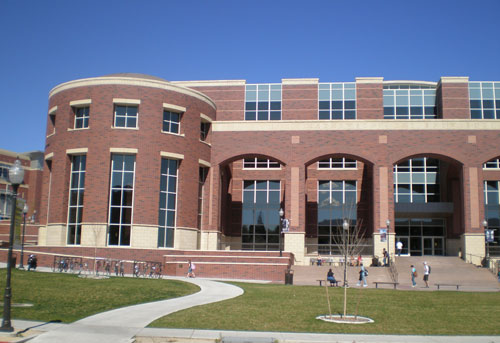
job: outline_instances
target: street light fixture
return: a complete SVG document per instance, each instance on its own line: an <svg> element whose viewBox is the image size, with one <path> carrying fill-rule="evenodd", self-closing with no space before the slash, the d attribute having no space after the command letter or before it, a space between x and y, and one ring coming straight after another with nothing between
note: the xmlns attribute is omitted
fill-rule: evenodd
<svg viewBox="0 0 500 343"><path fill-rule="evenodd" d="M387 265L390 266L390 259L391 261L390 254L390 249L389 251L390 245L389 240L390 236L389 233L391 221L388 218L386 222L387 231L386 235L387 247L387 254L388 256Z"/></svg>
<svg viewBox="0 0 500 343"><path fill-rule="evenodd" d="M6 284L4 296L4 307L2 324L0 331L5 332L12 332L14 329L11 324L11 300L12 296L11 287L11 278L12 260L13 246L15 223L17 192L19 185L23 182L24 176L24 170L21 165L22 164L17 158L13 165L9 169L9 180L12 186L13 191L12 198L11 220L9 238L9 247L7 259L7 267Z"/></svg>
<svg viewBox="0 0 500 343"><path fill-rule="evenodd" d="M486 219L484 219L482 223L482 224L484 228L485 237L486 245L486 259L487 267L489 267L489 242L490 240L488 238L488 223Z"/></svg>
<svg viewBox="0 0 500 343"><path fill-rule="evenodd" d="M24 246L26 227L26 218L29 208L27 204L25 202L22 213L23 213L23 232L21 244L21 253L19 269L24 269L23 260L24 250Z"/></svg>
<svg viewBox="0 0 500 343"><path fill-rule="evenodd" d="M279 231L279 252L281 258L282 256L282 236L283 224L283 220L284 212L282 208L280 208L279 213L280 218Z"/></svg>
<svg viewBox="0 0 500 343"><path fill-rule="evenodd" d="M348 285L346 277L347 277L347 257L349 230L349 223L347 219L345 219L344 218L342 228L343 226L344 247L344 318L346 317L347 307L347 293L346 295Z"/></svg>
<svg viewBox="0 0 500 343"><path fill-rule="evenodd" d="M346 279L347 275L347 265L348 247L349 227L349 223L347 219L344 219L343 224L344 244L344 287L345 287L347 283Z"/></svg>

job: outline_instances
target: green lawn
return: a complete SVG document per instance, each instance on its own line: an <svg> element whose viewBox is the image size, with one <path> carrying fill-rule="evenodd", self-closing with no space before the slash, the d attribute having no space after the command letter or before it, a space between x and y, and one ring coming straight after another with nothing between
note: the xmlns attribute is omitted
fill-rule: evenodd
<svg viewBox="0 0 500 343"><path fill-rule="evenodd" d="M499 335L500 293L473 293L448 291L430 292L397 291L386 289L348 289L348 313L353 315L358 299L360 304L358 314L375 320L374 324L354 325L328 323L314 319L319 315L328 314L325 288L314 286L295 286L234 283L246 291L241 297L222 302L197 307L172 314L152 323L153 327L193 328L206 329L338 333L465 335ZM65 274L32 272L13 270L12 284L13 292L13 303L33 303L34 307L24 308L12 307L12 318L46 321L55 320L71 322L102 311L134 304L166 299L186 295L198 291L198 286L178 281L129 278L113 278L99 280L79 278L75 275ZM343 290L339 288L329 288L330 299L333 313L341 313L343 306ZM3 292L5 285L5 268L0 273L0 286Z"/></svg>
<svg viewBox="0 0 500 343"><path fill-rule="evenodd" d="M314 318L319 315L328 314L328 308L325 287L309 286L261 285L257 284L234 283L245 290L245 294L237 298L218 303L198 307L178 312L160 319L150 325L153 327L192 328L209 329L333 333L409 334L456 335L500 335L500 326L498 322L500 315L500 293L472 293L447 291L431 292L401 291L378 289L348 289L348 313L354 313L356 302L360 300L358 315L370 317L376 321L372 324L354 325L327 323ZM341 313L343 308L343 289L339 288L334 289L330 288L329 292L333 313Z"/></svg>
<svg viewBox="0 0 500 343"><path fill-rule="evenodd" d="M135 304L161 300L182 296L199 291L197 286L178 281L151 279L113 277L106 279L99 279L81 278L71 274L32 272L12 270L12 303L30 303L35 306L26 308L12 307L12 318L44 321L59 320L66 322L71 322L103 311ZM6 269L0 269L0 282L2 301L5 287Z"/></svg>

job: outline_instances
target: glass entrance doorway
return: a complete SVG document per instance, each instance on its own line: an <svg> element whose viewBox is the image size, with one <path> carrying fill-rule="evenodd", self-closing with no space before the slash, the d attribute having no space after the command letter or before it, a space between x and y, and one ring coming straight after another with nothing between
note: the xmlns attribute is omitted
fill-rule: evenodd
<svg viewBox="0 0 500 343"><path fill-rule="evenodd" d="M434 255L441 256L445 254L445 219L416 218L410 219L396 218L396 241L399 240L403 243L402 255L420 256L427 255Z"/></svg>

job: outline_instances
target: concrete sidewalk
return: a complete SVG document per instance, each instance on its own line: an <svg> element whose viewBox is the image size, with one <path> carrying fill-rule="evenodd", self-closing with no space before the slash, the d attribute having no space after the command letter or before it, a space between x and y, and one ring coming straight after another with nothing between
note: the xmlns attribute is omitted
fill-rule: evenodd
<svg viewBox="0 0 500 343"><path fill-rule="evenodd" d="M261 343L266 342L295 343L299 342L318 343L326 342L359 343L397 342L418 343L430 342L435 343L500 343L500 336L424 336L386 335L332 334L240 331L201 330L193 329L172 329L146 328L148 324L155 320L171 313L191 307L229 299L243 294L243 290L239 287L216 281L201 278L165 277L169 279L179 280L193 283L200 287L200 292L184 297L126 307L97 314L69 324L53 323L44 323L31 321L13 320L13 324L17 332L25 329L32 328L28 332L38 332L37 336L28 342L57 343L61 342L82 343L104 342L131 343L136 336L139 343L196 342L250 343L257 342ZM23 339L8 339L7 335L0 334L0 342L7 341L21 342Z"/></svg>
<svg viewBox="0 0 500 343"><path fill-rule="evenodd" d="M135 333L137 343L155 343L190 342L197 343L208 342L261 343L265 342L296 343L302 342L309 343L383 343L500 343L500 336L437 336L423 335L419 336L411 335L374 335L352 334L327 334L305 333L273 332L207 330L187 329L141 328ZM79 332L68 329L72 324L43 323L31 321L13 320L16 329L24 329L39 326L33 330L49 331L28 342L39 342L39 339L49 337L48 333L53 332L65 333L61 340L46 342L78 342L83 341L88 337L88 333L84 331ZM100 342L120 342L115 335L100 335ZM131 343L134 339L124 341Z"/></svg>
<svg viewBox="0 0 500 343"><path fill-rule="evenodd" d="M134 337L150 323L157 319L174 312L195 306L207 304L233 298L243 294L243 290L236 286L204 279L171 278L188 281L199 286L201 290L197 293L182 297L155 302L131 306L100 313L66 325L60 325L30 341L38 343L65 343L69 340L73 343L85 343L120 342L127 343L132 342Z"/></svg>

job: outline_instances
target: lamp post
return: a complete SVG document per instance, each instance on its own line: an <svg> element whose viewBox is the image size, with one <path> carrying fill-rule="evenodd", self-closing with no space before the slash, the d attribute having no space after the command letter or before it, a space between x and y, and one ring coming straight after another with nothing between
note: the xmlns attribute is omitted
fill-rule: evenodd
<svg viewBox="0 0 500 343"><path fill-rule="evenodd" d="M21 165L22 164L17 158L13 165L9 169L9 179L13 189L12 200L11 220L9 238L9 247L7 259L7 267L6 284L4 296L4 307L2 324L0 331L7 332L12 332L14 329L11 324L11 300L12 296L11 287L11 280L12 258L15 223L17 192L19 185L23 182L24 176L24 170Z"/></svg>
<svg viewBox="0 0 500 343"><path fill-rule="evenodd" d="M349 228L349 224L347 219L344 219L343 224L344 244L344 287L345 287L347 283L346 279L347 275L347 266L348 246Z"/></svg>
<svg viewBox="0 0 500 343"><path fill-rule="evenodd" d="M347 257L349 230L349 223L347 219L345 219L344 218L342 228L343 226L344 244L344 296L344 317L345 319L347 308L347 293L346 295L348 284L346 279L347 275Z"/></svg>
<svg viewBox="0 0 500 343"><path fill-rule="evenodd" d="M23 261L24 249L25 234L26 228L26 217L29 209L27 204L25 202L25 204L23 208L23 232L21 244L21 255L20 260L19 269L24 269Z"/></svg>
<svg viewBox="0 0 500 343"><path fill-rule="evenodd" d="M490 241L488 237L488 223L486 219L484 219L482 223L482 224L484 228L485 237L486 245L486 259L487 267L489 267L489 241Z"/></svg>
<svg viewBox="0 0 500 343"><path fill-rule="evenodd" d="M388 256L387 265L390 266L390 259L391 261L390 254L390 249L389 251L390 245L389 240L390 236L389 233L390 227L390 223L391 223L389 219L388 218L386 222L387 232L386 236L387 246L387 254Z"/></svg>
<svg viewBox="0 0 500 343"><path fill-rule="evenodd" d="M283 224L283 220L284 212L282 208L280 208L279 213L280 218L279 231L279 249L280 257L282 257L282 236Z"/></svg>

